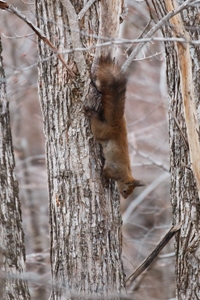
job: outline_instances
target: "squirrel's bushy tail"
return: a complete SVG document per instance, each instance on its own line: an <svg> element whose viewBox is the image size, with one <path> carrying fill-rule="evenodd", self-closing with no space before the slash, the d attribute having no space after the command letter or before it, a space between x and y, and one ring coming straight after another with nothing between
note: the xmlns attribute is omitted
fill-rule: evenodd
<svg viewBox="0 0 200 300"><path fill-rule="evenodd" d="M125 98L126 88L126 84L127 80L124 74L120 72L120 67L116 64L112 60L111 56L100 56L97 62L94 73L92 75L92 79L95 85L98 90L102 95L102 102L103 116L105 120L109 125L114 126L119 123L120 119L122 119L124 114Z"/></svg>

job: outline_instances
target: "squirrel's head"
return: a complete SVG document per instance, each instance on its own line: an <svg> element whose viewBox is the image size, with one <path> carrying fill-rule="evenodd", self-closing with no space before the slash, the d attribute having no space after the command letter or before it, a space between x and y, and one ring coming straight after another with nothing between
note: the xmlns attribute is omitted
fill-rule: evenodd
<svg viewBox="0 0 200 300"><path fill-rule="evenodd" d="M118 188L119 191L122 196L122 197L126 199L129 195L131 195L135 187L142 186L146 185L140 180L133 179L133 180L126 182L119 182L119 181L117 182Z"/></svg>

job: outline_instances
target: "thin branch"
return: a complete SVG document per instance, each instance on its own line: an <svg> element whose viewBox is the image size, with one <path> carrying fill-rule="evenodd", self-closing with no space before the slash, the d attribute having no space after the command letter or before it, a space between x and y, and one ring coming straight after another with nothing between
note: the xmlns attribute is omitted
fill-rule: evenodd
<svg viewBox="0 0 200 300"><path fill-rule="evenodd" d="M137 39L141 39L145 34L147 30L147 29L149 26L152 20L149 20L149 21L146 25L142 32L137 38ZM133 45L132 45L127 49L126 49L125 53L127 53L127 54L132 51Z"/></svg>
<svg viewBox="0 0 200 300"><path fill-rule="evenodd" d="M93 49L97 48L106 47L114 44L117 45L132 43L140 43L144 42L144 39L140 40L128 40L130 41L125 40L121 39L123 40L114 40L111 42L107 42L99 44L85 48L78 48L80 47L65 50L58 52L64 54L68 54L76 52L88 52ZM169 41L167 42L172 42L189 43L195 45L200 45L200 40L192 41L188 41L182 38L152 38L148 39L145 39L145 42L155 42L159 41L164 42ZM56 56L56 54L52 54L52 55L43 59L39 61L37 63L49 60ZM160 53L156 53L156 54L151 56L140 59L136 59L136 61L141 60L148 59L157 55L162 54Z"/></svg>
<svg viewBox="0 0 200 300"><path fill-rule="evenodd" d="M155 188L167 179L169 178L169 173L163 173L162 175L157 178L141 192L128 207L126 211L125 212L122 217L123 217L123 223L126 223L128 219L132 213L135 208L144 201L144 200L148 194L152 192Z"/></svg>
<svg viewBox="0 0 200 300"><path fill-rule="evenodd" d="M178 230L180 230L182 223L180 223L176 225L171 227L161 240L156 246L155 248L150 254L139 266L128 278L126 281L126 285L128 283L129 287L137 277L149 267L152 262L153 262L160 252L175 234Z"/></svg>
<svg viewBox="0 0 200 300"><path fill-rule="evenodd" d="M69 74L73 77L75 77L75 75L71 69L69 67L65 61L62 55L58 50L38 27L36 26L24 15L16 8L9 4L3 1L0 1L0 9L9 11L10 12L14 14L24 21L36 34L40 39L44 41L53 51L57 56L59 60L60 60L67 70Z"/></svg>
<svg viewBox="0 0 200 300"><path fill-rule="evenodd" d="M93 46L90 46L86 48L78 48L68 49L61 52L65 54L76 52L78 52L89 51L93 49L98 48L106 47L112 45L117 45L138 43L157 42L175 42L186 43L196 45L200 45L200 40L196 40L194 41L190 40L190 41L183 38L169 38L158 37L154 38L147 38L139 40L138 39L130 40L122 39L118 39L103 43L100 43Z"/></svg>
<svg viewBox="0 0 200 300"><path fill-rule="evenodd" d="M179 13L184 9L190 4L193 4L191 3L196 1L192 0L187 0L181 5L177 8L171 11L154 26L149 32L145 35L144 40L152 37L162 26L166 24L166 22L174 16ZM122 67L122 72L124 72L125 73L133 60L141 50L146 43L145 40L144 42L137 45L128 58Z"/></svg>
<svg viewBox="0 0 200 300"><path fill-rule="evenodd" d="M117 41L127 42L127 44L131 44L131 42L132 40L128 39L120 39L122 38L114 39L113 38L103 35L99 36L98 34L92 33L88 33L83 30L81 30L78 28L77 32L79 32L81 36L92 38L99 40L102 40L106 42L106 41L111 42L114 40ZM47 18L47 21L52 24L57 26L61 26L67 30L72 29L67 25L63 24L59 22L55 22ZM192 31L193 30L197 31L197 27L193 26L186 26L185 28ZM142 42L147 40L146 39L144 40L139 36L138 38L134 39L133 40L134 41L138 43L138 42ZM184 40L184 42L189 42L191 41ZM150 39L146 42L150 41L154 41ZM75 31L75 29L72 30ZM180 42L182 42L181 39ZM166 40L167 42L167 39Z"/></svg>
<svg viewBox="0 0 200 300"><path fill-rule="evenodd" d="M68 17L69 24L70 28L72 45L72 48L81 47L82 45L82 43L80 37L80 32L78 22L78 18L75 10L73 5L72 5L70 0L61 0L61 2L65 10ZM76 63L79 73L79 75L80 73L83 77L87 68L85 58L82 52L79 54L78 55L75 51L74 55L74 59Z"/></svg>
<svg viewBox="0 0 200 300"><path fill-rule="evenodd" d="M98 295L96 294L88 294L81 291L80 292L75 290L70 289L65 285L55 281L52 283L49 275L49 278L46 278L46 276L37 274L32 272L29 272L17 274L10 273L0 270L0 279L18 280L27 281L27 282L32 283L38 286L43 286L47 289L50 290L53 288L62 289L63 293L64 294L62 299L66 297L65 299L75 299L96 300L106 300L104 299L111 300L116 299L127 300L131 300L132 298L125 294L120 294L116 292L108 292L105 294Z"/></svg>
<svg viewBox="0 0 200 300"><path fill-rule="evenodd" d="M158 256L159 259L165 259L173 257L175 257L175 252L169 252L171 253L163 254Z"/></svg>
<svg viewBox="0 0 200 300"><path fill-rule="evenodd" d="M147 29L149 26L152 20L150 19L144 28L142 32L138 37L138 39L141 39L145 34L147 30Z"/></svg>
<svg viewBox="0 0 200 300"><path fill-rule="evenodd" d="M164 53L164 50L163 50L159 52L157 52L154 54L147 56L144 55L143 58L135 59L133 60L136 61L141 61L148 60L157 56L159 56Z"/></svg>
<svg viewBox="0 0 200 300"><path fill-rule="evenodd" d="M81 20L84 15L86 12L93 4L96 0L89 0L79 13L78 16L78 20Z"/></svg>
<svg viewBox="0 0 200 300"><path fill-rule="evenodd" d="M135 151L137 154L146 159L147 159L153 164L158 167L162 168L164 171L169 172L169 167L160 162L157 161L152 158L148 155L144 153L143 152L138 150L133 147L132 147Z"/></svg>
<svg viewBox="0 0 200 300"><path fill-rule="evenodd" d="M35 35L34 33L27 34L23 36L18 36L20 35L15 34L15 36L7 36L3 33L2 32L2 36L7 39L14 39L25 38Z"/></svg>
<svg viewBox="0 0 200 300"><path fill-rule="evenodd" d="M189 43L197 45L200 44L199 40L195 41L187 40L183 38L152 38L153 34L159 29L172 17L177 14L185 8L186 8L188 4L197 3L193 0L188 0L185 2L176 9L171 11L161 20L147 33L143 39L128 40L124 39L118 39L110 41L100 44L86 48L76 47L74 49L70 49L62 52L63 53L69 53L85 51L89 51L95 48L106 47L114 44L118 45L126 43L129 44L137 43L138 44L132 52L129 57L124 64L121 71L125 72L133 60L137 55L142 48L147 42L160 41L175 41L185 43ZM73 77L75 76L73 72L69 67L64 60L62 55L54 45L50 42L42 31L29 20L18 10L11 5L5 2L0 0L0 9L9 11L16 15L29 25L39 38L41 38L49 47L53 49L54 52L66 68L71 76ZM92 0L87 2L86 6L83 9L88 7L92 5L94 0ZM79 19L81 10L78 16Z"/></svg>

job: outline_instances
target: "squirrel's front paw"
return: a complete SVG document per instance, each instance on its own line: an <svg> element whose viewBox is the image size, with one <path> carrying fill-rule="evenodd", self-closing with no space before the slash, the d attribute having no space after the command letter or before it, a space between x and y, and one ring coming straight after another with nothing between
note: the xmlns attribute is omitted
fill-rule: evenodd
<svg viewBox="0 0 200 300"><path fill-rule="evenodd" d="M107 188L109 187L109 179L105 177L103 177L102 182L104 187Z"/></svg>
<svg viewBox="0 0 200 300"><path fill-rule="evenodd" d="M84 107L85 116L86 115L90 117L92 116L92 109L88 107Z"/></svg>
<svg viewBox="0 0 200 300"><path fill-rule="evenodd" d="M104 168L102 172L102 179L104 180L102 180L104 187L108 188L109 184L109 179L107 175L105 167Z"/></svg>
<svg viewBox="0 0 200 300"><path fill-rule="evenodd" d="M94 110L88 107L84 107L85 114L89 117L95 116L99 115L97 114L99 113Z"/></svg>

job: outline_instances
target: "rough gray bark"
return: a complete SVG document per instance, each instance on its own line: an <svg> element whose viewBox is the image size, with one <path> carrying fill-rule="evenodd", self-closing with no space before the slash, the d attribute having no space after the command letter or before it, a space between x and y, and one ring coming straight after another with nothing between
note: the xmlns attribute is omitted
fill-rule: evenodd
<svg viewBox="0 0 200 300"><path fill-rule="evenodd" d="M39 55L41 62L39 66L39 82L40 98L44 121L44 130L46 142L47 169L48 173L49 203L51 238L51 260L53 283L52 299L70 298L70 293L75 293L80 300L82 294L93 294L101 295L109 293L116 293L112 299L117 299L117 295L124 290L124 276L121 258L121 219L118 193L112 181L108 189L103 187L101 175L102 163L100 146L95 142L91 133L89 121L84 113L84 106L88 100L90 80L89 72L95 52L94 48L89 52L73 52L74 48L85 48L96 45L97 39L90 34L98 35L99 33L113 39L118 35L119 21L119 15L121 8L121 0L94 2L81 19L77 18L84 5L84 1L52 1L42 1L36 0L36 11L37 25L60 51L71 50L71 54L63 53L64 59L75 74L74 79L67 73L66 69L45 44L39 40L38 45ZM107 33L105 29L111 19L109 27Z"/></svg>
<svg viewBox="0 0 200 300"><path fill-rule="evenodd" d="M19 278L26 269L25 264L25 258L24 235L21 222L21 214L18 190L18 183L15 178L14 171L15 164L12 145L12 139L10 127L9 104L7 100L5 77L2 58L1 54L2 52L1 39L0 42L0 248L1 272L0 295L0 299L17 299L22 300L30 298L27 282Z"/></svg>
<svg viewBox="0 0 200 300"><path fill-rule="evenodd" d="M199 84L200 80L199 75L200 61L199 59L200 51L198 46L171 42L166 42L165 44L167 71L167 82L170 99L169 118L169 126L171 157L171 198L173 210L173 223L176 224L182 221L182 226L180 232L176 237L175 247L176 253L176 269L177 299L200 299L200 293L199 275L200 261L200 254L199 228L200 228L198 187L199 183L199 172L195 173L195 167L199 168L199 163L200 156L195 154L199 152L199 141L198 136L195 148L191 141L193 135L198 134L195 127L199 128L200 123L199 106ZM188 6L188 8L172 19L162 27L162 32L165 37L180 37L194 40L199 39L199 33L198 29L199 25L199 5ZM175 8L177 4L175 1L152 1L155 11L151 11L152 15L160 20L171 10ZM194 109L190 117L187 113L187 107ZM185 1L178 1L179 5Z"/></svg>

